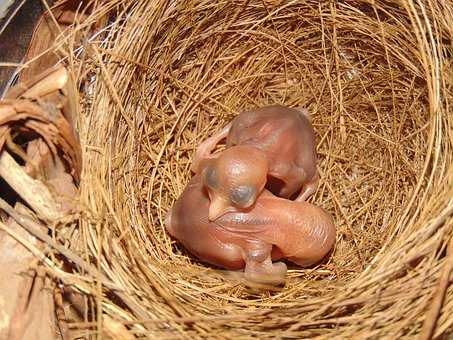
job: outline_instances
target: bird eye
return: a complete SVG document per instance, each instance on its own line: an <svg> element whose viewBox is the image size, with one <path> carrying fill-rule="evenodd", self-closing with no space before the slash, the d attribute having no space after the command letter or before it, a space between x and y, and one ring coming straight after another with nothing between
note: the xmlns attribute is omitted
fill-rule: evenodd
<svg viewBox="0 0 453 340"><path fill-rule="evenodd" d="M215 188L217 185L217 177L215 169L211 167L207 167L205 171L205 183L208 187Z"/></svg>
<svg viewBox="0 0 453 340"><path fill-rule="evenodd" d="M255 190L253 187L247 186L239 186L234 188L233 188L230 193L230 198L233 203L241 207L247 207L252 202L253 204L255 194Z"/></svg>

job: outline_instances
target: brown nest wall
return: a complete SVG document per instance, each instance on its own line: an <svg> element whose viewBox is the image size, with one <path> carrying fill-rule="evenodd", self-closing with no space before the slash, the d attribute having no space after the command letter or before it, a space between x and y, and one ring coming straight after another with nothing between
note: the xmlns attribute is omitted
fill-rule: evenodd
<svg viewBox="0 0 453 340"><path fill-rule="evenodd" d="M221 337L246 339L280 337L391 338L430 333L436 319L435 337L452 331L453 291L447 288L453 261L453 220L452 111L452 39L453 5L451 1L376 1L319 2L315 1L198 1L117 1L108 3L114 14L105 31L87 41L82 52L72 50L70 40L56 40L70 52L68 60L81 81L83 107L78 124L83 152L84 168L81 179L81 208L79 227L66 234L71 248L97 267L103 277L82 271L73 278L87 295L94 312L85 315L98 323L77 324L84 331L101 330L103 320L116 319L138 337L191 338ZM188 181L191 158L198 143L222 127L242 110L275 103L310 108L317 137L321 183L312 201L328 210L334 217L338 232L335 250L321 265L307 269L290 267L287 284L283 289L261 290L246 285L240 277L200 263L170 238L163 228L163 218ZM101 7L86 19L91 23L108 8ZM122 291L123 300L111 291ZM85 26L75 26L75 30L83 31Z"/></svg>

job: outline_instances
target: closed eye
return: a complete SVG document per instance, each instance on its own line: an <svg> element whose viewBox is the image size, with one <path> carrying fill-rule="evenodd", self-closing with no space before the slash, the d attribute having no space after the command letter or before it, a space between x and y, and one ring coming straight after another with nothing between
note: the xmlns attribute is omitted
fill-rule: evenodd
<svg viewBox="0 0 453 340"><path fill-rule="evenodd" d="M230 193L230 199L235 205L240 206L246 206L254 198L256 191L253 187L249 186L238 186L234 188L233 188Z"/></svg>
<svg viewBox="0 0 453 340"><path fill-rule="evenodd" d="M218 182L217 175L215 169L211 167L207 167L204 174L205 182L206 185L211 188L215 188L218 186Z"/></svg>

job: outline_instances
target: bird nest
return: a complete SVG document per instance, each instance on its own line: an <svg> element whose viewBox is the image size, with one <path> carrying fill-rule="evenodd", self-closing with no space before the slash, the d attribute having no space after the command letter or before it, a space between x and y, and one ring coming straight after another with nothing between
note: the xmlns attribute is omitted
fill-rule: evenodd
<svg viewBox="0 0 453 340"><path fill-rule="evenodd" d="M69 326L87 336L103 329L105 320L114 320L128 336L163 338L288 338L329 337L342 338L438 336L452 331L453 291L447 289L453 264L453 186L451 86L452 3L448 2L426 2L350 1L339 3L311 1L123 1L103 2L84 22L56 39L81 83L81 110L77 126L83 152L79 211L76 228L61 226L67 247L97 268L98 276L74 265L72 289L83 292L87 309L83 321ZM320 186L310 201L333 215L338 234L333 252L320 264L306 269L289 265L286 286L266 289L252 285L238 275L199 262L164 231L164 216L189 182L192 156L197 145L232 120L242 110L274 104L308 108L316 134ZM82 32L108 10L112 14L106 27L78 50L63 39Z"/></svg>

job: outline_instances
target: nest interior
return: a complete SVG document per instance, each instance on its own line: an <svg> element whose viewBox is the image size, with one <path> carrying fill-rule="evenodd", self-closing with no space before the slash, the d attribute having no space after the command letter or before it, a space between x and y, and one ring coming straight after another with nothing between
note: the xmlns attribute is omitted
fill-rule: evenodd
<svg viewBox="0 0 453 340"><path fill-rule="evenodd" d="M83 54L73 53L74 70L83 70L83 109L78 123L84 155L84 170L82 175L80 228L71 233L71 247L100 268L110 280L126 291L135 308L129 308L108 294L109 288L93 284L92 300L103 313L126 323L137 336L188 337L222 336L244 338L338 336L411 336L419 332L445 260L446 246L452 235L452 129L448 100L452 95L448 77L451 73L451 30L447 5L437 2L421 5L411 1L393 2L241 1L147 1L106 3L91 15L88 22L111 8L115 13L106 29L91 40ZM191 176L189 169L195 146L243 110L275 103L309 108L316 133L321 185L311 201L333 214L337 229L337 242L331 255L318 266L306 269L291 266L285 288L264 291L247 285L238 277L197 261L165 233L163 218ZM453 320L447 317L453 306L453 293L449 290L438 323L437 336L451 327Z"/></svg>

